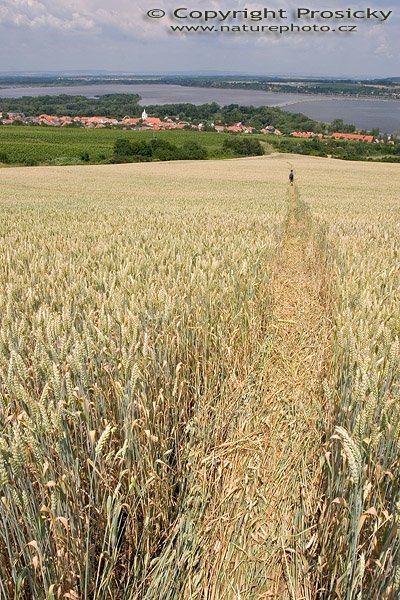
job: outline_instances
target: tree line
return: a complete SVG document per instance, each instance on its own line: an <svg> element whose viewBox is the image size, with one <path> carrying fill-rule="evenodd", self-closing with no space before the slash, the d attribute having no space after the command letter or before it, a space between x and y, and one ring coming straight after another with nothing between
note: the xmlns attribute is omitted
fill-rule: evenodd
<svg viewBox="0 0 400 600"><path fill-rule="evenodd" d="M331 139L321 139L317 138L309 139L296 139L287 137L268 139L269 143L279 152L283 152L326 157L331 157L346 160L369 160L389 162L400 162L400 144L391 145L385 144L373 144L365 142L353 141L346 141Z"/></svg>
<svg viewBox="0 0 400 600"><path fill-rule="evenodd" d="M149 140L131 140L120 138L114 142L113 156L110 162L115 163L138 162L164 161L179 160L204 160L208 158L208 152L206 148L196 141L192 140L187 140L180 146L172 143L165 139L157 138ZM259 140L253 138L238 136L232 136L232 138L223 140L220 156L225 157L255 156L264 154L263 148Z"/></svg>
<svg viewBox="0 0 400 600"><path fill-rule="evenodd" d="M84 116L88 117L99 116L122 118L126 115L138 116L142 109L139 106L140 96L131 94L109 94L100 96L97 98L88 98L84 96L72 96L63 94L63 95L52 96L48 95L36 97L30 96L25 96L21 98L0 98L0 110L4 113L14 112L34 117L44 114L55 116Z"/></svg>

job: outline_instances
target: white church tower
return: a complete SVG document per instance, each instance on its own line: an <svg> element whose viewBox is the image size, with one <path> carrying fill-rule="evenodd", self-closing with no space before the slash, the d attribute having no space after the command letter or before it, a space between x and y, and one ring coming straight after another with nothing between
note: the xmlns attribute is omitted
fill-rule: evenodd
<svg viewBox="0 0 400 600"><path fill-rule="evenodd" d="M145 109L144 109L141 116L142 120L146 120L148 117L148 116Z"/></svg>

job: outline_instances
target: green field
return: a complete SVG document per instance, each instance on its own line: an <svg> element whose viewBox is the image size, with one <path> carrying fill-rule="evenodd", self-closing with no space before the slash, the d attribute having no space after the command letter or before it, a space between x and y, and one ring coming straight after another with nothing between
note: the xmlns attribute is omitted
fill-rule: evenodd
<svg viewBox="0 0 400 600"><path fill-rule="evenodd" d="M174 144L181 145L186 141L193 140L207 148L210 158L216 158L223 157L222 145L223 139L229 135L219 134L212 132L184 131L180 130L172 131L138 131L118 129L102 129L56 128L20 126L0 127L0 163L33 165L37 164L56 165L77 164L85 162L96 164L109 161L112 157L114 143L118 138L137 139L149 139L161 137ZM89 161L83 161L82 157L87 152L89 156Z"/></svg>
<svg viewBox="0 0 400 600"><path fill-rule="evenodd" d="M83 164L106 164L112 162L115 140L123 138L129 140L150 140L160 138L181 148L185 142L194 141L207 149L208 158L213 159L233 158L234 154L223 148L224 140L234 138L231 133L201 132L194 130L155 131L140 131L110 128L96 129L40 127L36 126L1 126L0 131L0 165L22 165L26 166L45 165L57 166ZM287 136L243 135L244 138L259 139L262 143L266 155L272 152L301 154L352 160L387 162L400 162L400 144L393 145L340 141L329 139L300 139Z"/></svg>

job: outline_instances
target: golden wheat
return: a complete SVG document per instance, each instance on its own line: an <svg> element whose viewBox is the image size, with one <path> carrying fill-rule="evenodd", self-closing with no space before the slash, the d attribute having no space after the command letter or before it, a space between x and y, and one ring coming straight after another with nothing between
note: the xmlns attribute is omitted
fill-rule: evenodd
<svg viewBox="0 0 400 600"><path fill-rule="evenodd" d="M144 164L116 166L14 169L3 170L0 203L0 315L0 597L20 599L183 598L201 581L203 560L199 530L212 530L216 523L203 523L213 493L204 476L211 463L217 485L234 452L253 468L260 450L252 437L225 438L231 416L240 422L260 400L261 358L268 352L269 286L271 262L284 233L287 168L293 164L302 200L308 205L326 245L323 256L334 279L332 373L324 385L327 415L321 412L321 440L328 416L327 443L320 451L325 465L319 519L306 546L308 567L324 598L396 598L399 592L400 540L398 533L400 487L398 481L400 437L399 380L400 290L398 166L282 156L202 163ZM251 591L244 591L215 574L227 598L257 598L257 579L266 576L254 567ZM238 541L257 509L247 496L232 520ZM258 481L248 480L242 489L257 489ZM228 503L235 493L233 487L221 502Z"/></svg>
<svg viewBox="0 0 400 600"><path fill-rule="evenodd" d="M1 284L0 373L1 377L0 454L1 501L0 508L0 594L5 598L115 598L145 596L145 590L169 586L173 597L183 582L185 556L196 543L189 529L176 553L174 579L167 581L163 565L165 551L186 518L185 527L190 527L189 510L195 521L201 511L207 491L196 488L194 465L199 461L198 448L213 444L215 414L251 369L262 341L267 314L269 262L278 241L279 225L284 215L284 183L251 181L251 169L232 170L233 163L211 163L206 169L184 164L104 169L37 169L5 171L0 218Z"/></svg>
<svg viewBox="0 0 400 600"><path fill-rule="evenodd" d="M400 427L399 395L400 277L399 245L400 239L400 172L395 165L306 160L300 160L302 184L301 189L314 214L327 226L330 251L336 279L336 296L334 310L333 372L330 387L334 390L333 423L339 426L339 436L333 436L327 448L324 519L320 521L321 568L322 576L319 582L327 598L397 598L400 591L395 574L400 561L400 540L397 531L398 510L396 504L400 491L398 473L400 456L398 442ZM344 454L350 463L351 477L345 463ZM352 467L351 456L356 460Z"/></svg>

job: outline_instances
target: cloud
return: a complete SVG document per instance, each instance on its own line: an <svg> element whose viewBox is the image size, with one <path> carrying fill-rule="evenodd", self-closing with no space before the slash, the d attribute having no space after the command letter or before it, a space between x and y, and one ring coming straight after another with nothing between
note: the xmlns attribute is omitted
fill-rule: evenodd
<svg viewBox="0 0 400 600"><path fill-rule="evenodd" d="M96 34L112 31L130 35L136 38L151 38L166 39L169 32L169 24L202 24L201 20L177 19L172 17L173 10L181 4L188 6L188 10L207 10L219 12L242 11L245 5L249 11L260 10L261 4L255 0L245 3L241 0L208 0L206 7L199 1L189 0L173 3L169 0L155 0L150 4L141 0L116 0L112 3L108 0L58 0L56 4L50 0L2 0L0 11L0 23L9 24L23 28L47 28L69 32L89 31ZM285 9L288 17L286 23L292 21L291 17L297 5L291 0L273 0L268 3L268 10ZM307 4L309 8L317 10L332 9L331 3L326 0L309 0ZM154 5L167 13L164 19L151 19L146 17L146 12ZM348 2L340 0L333 9L338 10L348 7ZM393 3L385 4L385 10L395 9ZM314 36L303 36L303 42L308 43ZM296 46L295 36L287 36L286 41L293 41ZM358 1L353 9L365 9ZM269 35L271 42L278 37ZM266 36L262 36L261 40L266 41ZM242 41L238 35L236 41ZM269 20L268 24L276 24Z"/></svg>
<svg viewBox="0 0 400 600"><path fill-rule="evenodd" d="M68 11L66 6L61 2L59 6L55 7L49 2L40 2L37 0L3 0L3 4L0 7L0 24L13 26L17 28L32 30L39 29L49 29L64 32L90 32L95 33L101 31L89 13L76 11L72 12Z"/></svg>
<svg viewBox="0 0 400 600"><path fill-rule="evenodd" d="M289 15L301 4L294 0L269 0L268 4L253 0L207 0L206 4L197 0L83 0L0 0L0 51L6 52L8 32L12 32L14 38L12 60L16 66L30 59L27 51L24 57L20 49L28 39L38 69L45 69L47 64L58 62L60 68L72 68L73 64L83 68L104 68L140 70L220 70L262 72L278 72L330 74L366 74L371 65L374 74L396 70L396 56L400 52L398 33L399 22L393 0L389 0L381 9L394 11L394 15L386 24L360 23L357 34L288 34L284 36L269 33L203 34L172 34L169 25L177 22L170 17L173 9L182 5L191 10L231 11L236 10L258 10L267 4L269 10L287 9ZM348 0L336 0L333 9L331 0L308 0L306 4L309 8L317 10L329 9L333 10L348 9ZM162 19L150 19L145 16L150 8L164 9L168 15ZM365 4L357 0L351 6L354 10L365 9ZM201 20L189 22L182 20L179 24L201 24ZM48 56L49 48L55 51L52 56ZM277 24L271 21L258 24ZM292 22L291 17L282 23Z"/></svg>

